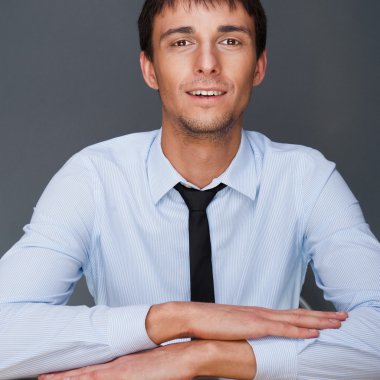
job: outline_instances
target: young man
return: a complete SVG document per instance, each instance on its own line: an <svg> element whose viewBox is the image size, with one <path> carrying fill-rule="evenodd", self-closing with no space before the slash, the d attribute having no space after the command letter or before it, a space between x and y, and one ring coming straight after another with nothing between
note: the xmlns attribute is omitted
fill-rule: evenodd
<svg viewBox="0 0 380 380"><path fill-rule="evenodd" d="M380 372L378 324L380 320L380 246L365 223L357 202L332 164L315 151L304 147L273 143L260 134L243 130L243 115L252 91L264 79L266 67L264 12L258 0L236 1L147 0L140 18L141 67L147 85L159 91L162 102L162 130L127 136L92 146L75 155L53 179L41 198L23 238L6 255L0 265L1 341L0 379L86 366L81 369L40 377L44 379L189 379L199 376L245 379L330 379L339 378L376 379ZM304 312L296 310L271 310L296 308L308 261L313 264L320 285L339 310L350 311L350 317L345 313ZM57 306L65 304L83 270L98 307L91 308ZM199 192L188 187L214 194L207 211L191 208L188 194L199 198ZM203 251L212 250L212 257L202 256L194 271L192 254L200 239ZM164 346L158 345L176 339L190 337L198 339ZM211 242L201 237L206 224ZM193 302L198 296L218 303Z"/></svg>

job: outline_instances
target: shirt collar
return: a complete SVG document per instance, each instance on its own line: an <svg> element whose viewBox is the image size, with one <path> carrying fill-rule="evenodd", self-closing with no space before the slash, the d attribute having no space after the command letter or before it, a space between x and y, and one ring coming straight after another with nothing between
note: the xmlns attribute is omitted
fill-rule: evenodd
<svg viewBox="0 0 380 380"><path fill-rule="evenodd" d="M255 200L257 184L256 163L255 153L244 130L242 130L241 142L237 153L229 166L223 174L219 178L221 182L246 196L252 200Z"/></svg>
<svg viewBox="0 0 380 380"><path fill-rule="evenodd" d="M185 180L174 168L164 154L161 147L161 139L162 129L160 129L154 140L148 153L147 166L148 179L151 193L154 203L157 204L161 198L179 182L184 182Z"/></svg>
<svg viewBox="0 0 380 380"><path fill-rule="evenodd" d="M237 153L229 166L223 174L212 181L205 189L211 188L223 183L235 190L254 200L256 195L257 179L256 173L255 156L251 145L243 129L240 146ZM162 130L160 129L153 142L149 151L147 161L147 170L149 185L154 203L157 204L164 195L168 192L179 182L189 184L175 169L163 153L161 145L161 136Z"/></svg>

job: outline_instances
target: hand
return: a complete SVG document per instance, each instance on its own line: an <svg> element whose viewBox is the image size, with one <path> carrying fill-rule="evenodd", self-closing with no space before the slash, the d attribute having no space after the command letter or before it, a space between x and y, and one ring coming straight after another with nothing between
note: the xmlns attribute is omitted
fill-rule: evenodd
<svg viewBox="0 0 380 380"><path fill-rule="evenodd" d="M38 376L38 380L88 380L92 379L103 380L142 380L190 380L195 376L187 370L188 366L187 360L189 349L189 345L185 343L179 343L141 352L120 357L108 363L90 366L78 369L57 373L42 375Z"/></svg>
<svg viewBox="0 0 380 380"><path fill-rule="evenodd" d="M256 375L256 363L254 354L250 346L246 341L234 342L202 341L193 341L191 342L174 344L135 354L124 356L105 364L90 366L74 370L39 376L39 380L110 380L186 380L199 376L232 378L242 380L250 380Z"/></svg>
<svg viewBox="0 0 380 380"><path fill-rule="evenodd" d="M154 343L159 344L173 339L187 337L195 337L200 339L219 340L243 340L268 336L279 336L291 338L313 338L318 337L320 329L339 328L348 315L344 313L312 311L301 309L275 310L258 307L223 305L219 304L188 302L171 302L152 306L146 318L146 331Z"/></svg>

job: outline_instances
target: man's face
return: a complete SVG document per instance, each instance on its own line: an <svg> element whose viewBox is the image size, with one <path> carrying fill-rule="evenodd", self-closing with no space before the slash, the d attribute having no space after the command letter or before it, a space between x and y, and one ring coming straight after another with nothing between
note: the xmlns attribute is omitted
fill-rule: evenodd
<svg viewBox="0 0 380 380"><path fill-rule="evenodd" d="M152 64L142 52L141 61L145 81L152 87L159 90L163 107L163 126L170 125L193 135L223 135L235 126L241 126L243 112L249 101L253 85L259 84L265 75L266 59L265 53L257 60L255 51L255 30L253 20L240 3L233 11L224 3L215 6L191 5L179 1L175 8L166 7L163 12L155 17L152 37L154 57Z"/></svg>

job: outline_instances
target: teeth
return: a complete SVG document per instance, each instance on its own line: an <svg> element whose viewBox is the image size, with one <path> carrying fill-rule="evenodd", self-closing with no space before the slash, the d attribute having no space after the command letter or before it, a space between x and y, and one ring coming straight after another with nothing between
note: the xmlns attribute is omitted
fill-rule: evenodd
<svg viewBox="0 0 380 380"><path fill-rule="evenodd" d="M195 90L190 92L191 95L200 96L219 96L223 94L223 92L221 91L213 91L199 90Z"/></svg>

